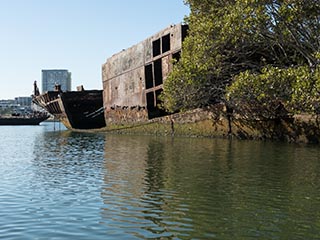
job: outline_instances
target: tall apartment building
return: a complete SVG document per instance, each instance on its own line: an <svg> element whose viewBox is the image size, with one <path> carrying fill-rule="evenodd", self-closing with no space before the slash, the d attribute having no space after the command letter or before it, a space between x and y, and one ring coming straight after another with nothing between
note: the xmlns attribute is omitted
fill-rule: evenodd
<svg viewBox="0 0 320 240"><path fill-rule="evenodd" d="M71 91L71 74L68 70L60 69L54 69L52 70L42 70L42 93L44 93L48 91L53 91L56 84L61 85L61 90L64 91Z"/></svg>

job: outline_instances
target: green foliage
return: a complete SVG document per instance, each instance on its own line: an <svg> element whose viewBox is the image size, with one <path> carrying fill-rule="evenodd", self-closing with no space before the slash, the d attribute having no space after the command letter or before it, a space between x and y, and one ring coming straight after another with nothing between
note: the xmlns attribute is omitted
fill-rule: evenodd
<svg viewBox="0 0 320 240"><path fill-rule="evenodd" d="M293 67L284 69L269 66L263 69L260 74L254 73L247 71L243 72L236 76L232 84L227 89L227 96L228 104L234 108L238 114L248 118L276 118L285 112L278 112L279 105L283 106L283 110L285 109L291 113L299 113L301 112L315 114L319 113L320 95L320 66L312 72L308 66Z"/></svg>
<svg viewBox="0 0 320 240"><path fill-rule="evenodd" d="M252 81L257 81L263 77L267 78L266 74L276 74L276 69L290 69L294 72L300 66L304 66L308 72L312 72L320 62L320 43L319 39L320 33L320 4L318 0L292 0L288 1L272 0L226 0L222 1L212 0L184 0L190 6L191 14L185 21L189 26L189 34L183 44L182 58L174 67L172 72L164 83L164 90L162 98L166 109L170 111L175 111L204 106L217 102L226 102L226 86L230 85L234 79L241 85L241 79L253 77ZM278 73L277 78L281 82L274 85L285 85L287 81L285 73ZM307 81L306 77L298 77ZM274 73L270 72L273 68Z"/></svg>

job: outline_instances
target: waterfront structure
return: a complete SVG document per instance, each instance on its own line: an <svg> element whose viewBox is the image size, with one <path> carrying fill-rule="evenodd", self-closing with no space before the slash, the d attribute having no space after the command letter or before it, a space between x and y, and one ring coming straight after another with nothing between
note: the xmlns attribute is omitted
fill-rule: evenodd
<svg viewBox="0 0 320 240"><path fill-rule="evenodd" d="M42 93L44 93L48 91L53 91L56 85L60 85L62 91L71 91L71 74L68 70L62 69L53 69L51 70L42 70Z"/></svg>
<svg viewBox="0 0 320 240"><path fill-rule="evenodd" d="M14 99L2 99L4 100L0 100L0 108L4 109L9 108L18 107L17 104Z"/></svg>
<svg viewBox="0 0 320 240"><path fill-rule="evenodd" d="M159 98L163 88L163 84L172 68L173 60L179 60L183 41L187 33L187 26L182 24L177 24L168 27L139 43L110 57L102 66L102 70L105 116L107 124L113 122L117 123L146 121L153 118L163 116L168 114L158 107L161 102Z"/></svg>
<svg viewBox="0 0 320 240"><path fill-rule="evenodd" d="M24 113L32 112L32 106L31 101L32 101L31 97L15 97L14 99L0 100L0 110L7 111L15 112Z"/></svg>

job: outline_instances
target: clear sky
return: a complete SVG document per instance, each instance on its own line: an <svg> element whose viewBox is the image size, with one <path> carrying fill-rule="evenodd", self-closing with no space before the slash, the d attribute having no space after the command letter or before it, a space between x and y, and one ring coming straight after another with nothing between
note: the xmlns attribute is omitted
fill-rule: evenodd
<svg viewBox="0 0 320 240"><path fill-rule="evenodd" d="M32 94L34 80L38 81L39 86L41 89L41 69L68 69L72 74L72 90L75 90L76 86L83 85L85 89L102 89L101 66L110 56L143 40L172 24L183 22L184 17L189 14L189 7L183 4L183 0L0 0L0 99L10 99L20 96L28 96Z"/></svg>

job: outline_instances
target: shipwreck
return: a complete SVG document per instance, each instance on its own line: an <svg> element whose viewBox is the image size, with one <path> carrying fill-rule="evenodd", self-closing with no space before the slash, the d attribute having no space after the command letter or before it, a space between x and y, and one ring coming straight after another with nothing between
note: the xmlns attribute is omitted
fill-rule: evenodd
<svg viewBox="0 0 320 240"><path fill-rule="evenodd" d="M102 66L103 100L105 119L107 124L127 124L147 122L151 119L164 116L168 114L159 107L160 101L159 96L163 89L163 84L172 68L174 60L178 61L181 55L182 43L187 34L188 25L179 24L172 25L139 43L108 58Z"/></svg>
<svg viewBox="0 0 320 240"><path fill-rule="evenodd" d="M58 84L53 91L48 91L42 94L40 94L37 86L35 81L34 86L34 94L32 100L35 104L43 108L53 115L55 119L60 121L69 129L74 130L97 129L102 128L106 126L104 116L104 111L102 98L103 96L102 90L84 90L83 86L78 87L76 91L69 91L63 92Z"/></svg>

